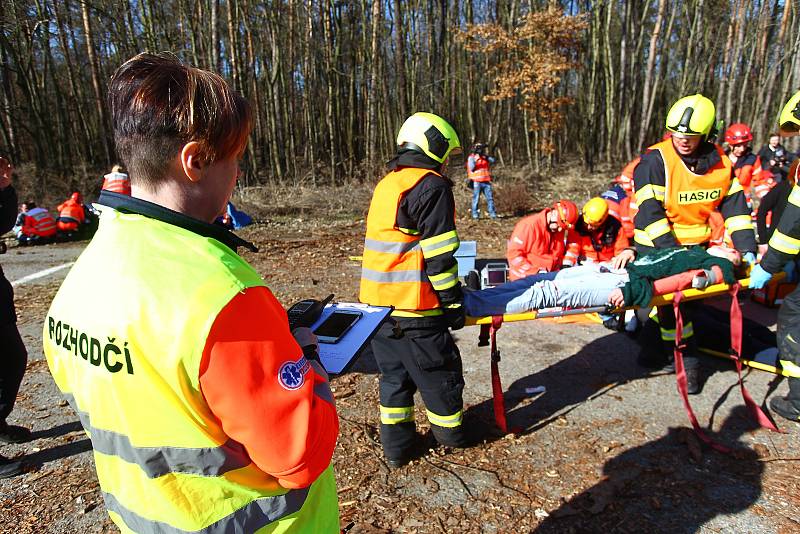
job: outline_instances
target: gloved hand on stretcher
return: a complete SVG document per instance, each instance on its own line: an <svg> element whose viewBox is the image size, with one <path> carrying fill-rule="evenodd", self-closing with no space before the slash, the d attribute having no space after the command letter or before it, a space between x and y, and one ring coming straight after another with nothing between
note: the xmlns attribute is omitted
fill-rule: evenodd
<svg viewBox="0 0 800 534"><path fill-rule="evenodd" d="M750 276L749 289L761 289L769 282L773 275L765 270L761 266L760 264L756 264L751 271Z"/></svg>

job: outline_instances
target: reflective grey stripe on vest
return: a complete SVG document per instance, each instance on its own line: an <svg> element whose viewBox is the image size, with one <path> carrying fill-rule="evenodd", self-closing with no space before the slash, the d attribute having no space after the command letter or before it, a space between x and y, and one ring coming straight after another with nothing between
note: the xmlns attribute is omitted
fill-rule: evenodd
<svg viewBox="0 0 800 534"><path fill-rule="evenodd" d="M361 277L376 282L385 283L408 282L420 282L427 279L421 271L413 270L382 272L370 269L362 268L362 272Z"/></svg>
<svg viewBox="0 0 800 534"><path fill-rule="evenodd" d="M88 413L79 410L72 395L66 395L67 400L80 419L83 426L90 435L93 448L100 453L117 457L127 462L137 464L149 478L156 478L171 473L180 473L207 476L218 476L228 472L248 466L252 462L243 445L230 439L221 446L204 448L154 447L138 447L131 444L129 437L124 434L92 427Z"/></svg>
<svg viewBox="0 0 800 534"><path fill-rule="evenodd" d="M319 382L314 387L314 394L324 400L332 404L335 404L333 395L330 386L328 382ZM327 372L324 368L321 363L315 360L308 360L311 365L319 376L327 377Z"/></svg>
<svg viewBox="0 0 800 534"><path fill-rule="evenodd" d="M365 249L377 252L398 254L402 254L414 250L418 250L420 246L418 241L410 242L388 242L369 239L365 239Z"/></svg>
<svg viewBox="0 0 800 534"><path fill-rule="evenodd" d="M135 532L144 532L160 534L182 534L197 533L220 534L253 532L283 518L300 511L307 498L310 488L303 488L295 490L289 490L286 494L261 498L249 503L205 528L193 531L188 531L177 528L165 523L151 520L141 516L123 506L111 493L102 492L107 510L115 513L121 517L128 527Z"/></svg>

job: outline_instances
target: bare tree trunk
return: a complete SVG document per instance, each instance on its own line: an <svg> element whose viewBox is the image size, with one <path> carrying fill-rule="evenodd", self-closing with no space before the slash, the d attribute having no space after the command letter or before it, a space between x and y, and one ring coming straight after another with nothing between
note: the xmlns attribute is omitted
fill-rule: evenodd
<svg viewBox="0 0 800 534"><path fill-rule="evenodd" d="M104 150L106 165L111 165L111 156L109 146L109 140L105 130L108 123L106 109L100 82L99 65L95 53L95 48L91 23L88 8L88 3L84 0L80 1L84 30L86 38L86 47L95 99L99 123L98 132L102 140L102 145Z"/></svg>
<svg viewBox="0 0 800 534"><path fill-rule="evenodd" d="M638 139L636 146L637 150L642 150L644 146L645 138L648 128L655 98L655 92L651 90L651 82L655 65L656 51L666 8L666 0L659 0L658 10L655 24L650 41L649 51L647 65L644 78L643 86L642 113L640 123Z"/></svg>

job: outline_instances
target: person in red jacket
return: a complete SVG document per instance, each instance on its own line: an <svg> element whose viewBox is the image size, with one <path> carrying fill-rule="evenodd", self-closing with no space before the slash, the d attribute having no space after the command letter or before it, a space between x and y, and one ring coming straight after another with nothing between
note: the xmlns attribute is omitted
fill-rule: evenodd
<svg viewBox="0 0 800 534"><path fill-rule="evenodd" d="M111 172L105 175L101 190L105 190L127 195L131 195L131 183L128 175L122 166L117 164L113 166Z"/></svg>
<svg viewBox="0 0 800 534"><path fill-rule="evenodd" d="M32 201L25 202L25 210L21 217L22 221L22 225L20 233L17 238L20 245L25 245L46 244L56 235L57 229L56 222L54 218L47 209L39 207Z"/></svg>
<svg viewBox="0 0 800 534"><path fill-rule="evenodd" d="M83 205L82 196L79 192L74 192L69 199L58 205L57 209L58 213L58 217L56 221L59 236L64 239L71 239L77 237L80 229L86 219L85 209Z"/></svg>
<svg viewBox="0 0 800 534"><path fill-rule="evenodd" d="M547 208L536 214L521 219L516 225L507 245L507 258L509 265L509 279L515 280L544 271L554 271L561 268L566 252L567 232L573 228L578 219L579 214L577 206L569 200L560 200L551 207Z"/></svg>
<svg viewBox="0 0 800 534"><path fill-rule="evenodd" d="M758 183L760 180L760 175L762 171L760 158L752 152L750 144L753 138L752 133L748 125L741 123L732 124L726 131L724 139L728 146L726 152L727 155L733 164L733 171L735 176L745 190L748 196L750 195L751 181Z"/></svg>

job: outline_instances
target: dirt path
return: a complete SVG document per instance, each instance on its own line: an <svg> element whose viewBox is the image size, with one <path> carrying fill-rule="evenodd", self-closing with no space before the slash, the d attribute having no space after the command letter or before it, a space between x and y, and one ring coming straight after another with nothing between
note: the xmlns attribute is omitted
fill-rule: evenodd
<svg viewBox="0 0 800 534"><path fill-rule="evenodd" d="M516 436L492 435L488 348L476 346L478 328L468 327L456 333L465 364L467 422L488 429L485 444L459 452L438 448L401 470L390 472L381 459L378 430L376 367L370 355L363 356L353 372L332 381L343 428L334 459L339 488L342 526L352 532L735 532L782 533L800 529L800 426L779 421L785 435L755 430L743 409L734 371L722 368L709 379L703 395L691 399L701 424L709 425L718 440L736 448L733 455L723 455L700 446L691 432L671 375L648 376L634 362L639 347L624 334L615 334L598 325L538 321L504 325L499 335L502 353L501 369L512 424L524 430ZM41 324L48 305L67 269L15 287L21 329L31 357L12 422L32 426L35 440L23 445L2 447L5 455L25 454L37 467L23 476L0 482L0 532L116 532L106 514L98 491L89 442L52 382L41 352ZM342 301L354 298L358 265L347 258L360 253L363 222L341 221L310 222L287 219L272 221L242 234L261 246L261 252L247 255L284 304L309 296L335 292ZM10 250L0 260L10 280L74 260L81 247L72 244ZM513 221L459 221L462 236L494 244L478 251L485 257L499 254ZM746 376L747 387L759 403L771 392L770 375L754 371ZM422 442L433 447L422 410L416 414ZM546 393L531 397L525 389L545 385ZM774 320L774 312L759 310L762 317Z"/></svg>

